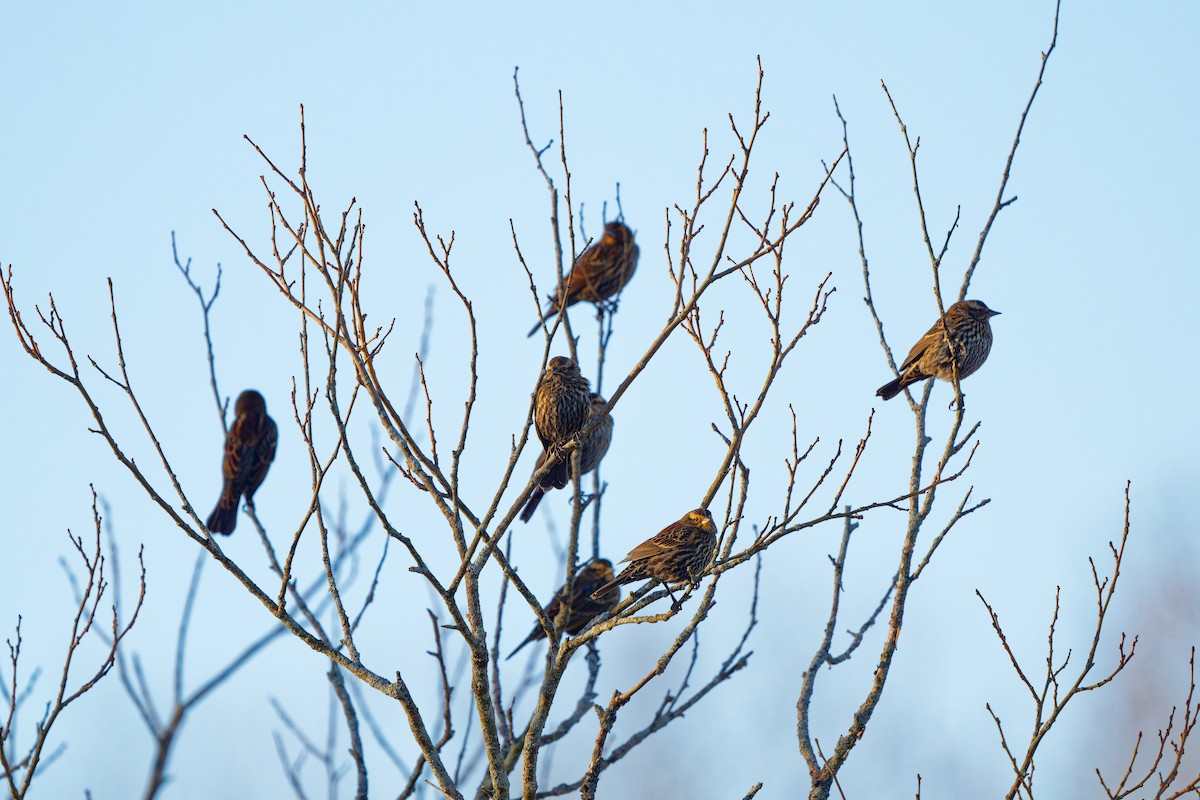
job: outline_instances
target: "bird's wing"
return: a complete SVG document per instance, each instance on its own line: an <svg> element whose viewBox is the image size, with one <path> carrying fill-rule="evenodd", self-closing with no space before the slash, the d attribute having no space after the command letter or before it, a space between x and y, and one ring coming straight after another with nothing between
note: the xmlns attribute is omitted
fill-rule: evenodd
<svg viewBox="0 0 1200 800"><path fill-rule="evenodd" d="M942 323L939 321L924 334L913 346L900 367L900 371L903 372L922 357L931 347L937 347L944 337Z"/></svg>
<svg viewBox="0 0 1200 800"><path fill-rule="evenodd" d="M580 571L575 580L569 605L574 609L581 607L595 590L596 591L608 581L594 570L585 569Z"/></svg>
<svg viewBox="0 0 1200 800"><path fill-rule="evenodd" d="M675 522L665 528L653 537L643 542L631 550L624 561L634 562L641 561L670 550L677 546L685 530L685 526L680 522Z"/></svg>
<svg viewBox="0 0 1200 800"><path fill-rule="evenodd" d="M541 469L547 459L547 453L544 449L538 456L536 460L534 468L534 473L540 469Z"/></svg>
<svg viewBox="0 0 1200 800"><path fill-rule="evenodd" d="M550 601L544 606L543 611L551 622L557 617L560 611L561 602L560 601L560 593L557 591Z"/></svg>
<svg viewBox="0 0 1200 800"><path fill-rule="evenodd" d="M246 490L247 497L252 495L264 479L276 453L278 438L277 426L270 417L265 417L262 434L253 448L252 461L249 467Z"/></svg>
<svg viewBox="0 0 1200 800"><path fill-rule="evenodd" d="M541 420L541 414L538 413L543 406L553 402L549 399L543 401L543 392L547 390L547 382L548 378L544 378L541 385L538 388L535 400L534 427L536 433L544 449L548 449L555 443L545 435L542 429Z"/></svg>
<svg viewBox="0 0 1200 800"><path fill-rule="evenodd" d="M227 433L224 448L224 455L222 463L223 476L227 480L235 482L246 473L247 463L251 454L249 449L240 434L240 429L235 426Z"/></svg>

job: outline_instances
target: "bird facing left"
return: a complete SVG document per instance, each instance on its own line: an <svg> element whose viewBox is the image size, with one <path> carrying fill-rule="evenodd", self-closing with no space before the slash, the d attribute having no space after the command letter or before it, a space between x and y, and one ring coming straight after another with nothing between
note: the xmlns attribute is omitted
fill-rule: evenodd
<svg viewBox="0 0 1200 800"><path fill-rule="evenodd" d="M235 404L235 419L226 436L222 466L224 483L218 503L206 521L207 528L214 533L231 534L236 527L238 506L243 495L248 502L262 483L275 456L278 435L275 422L267 415L265 401L261 394L254 390L245 390L239 396Z"/></svg>

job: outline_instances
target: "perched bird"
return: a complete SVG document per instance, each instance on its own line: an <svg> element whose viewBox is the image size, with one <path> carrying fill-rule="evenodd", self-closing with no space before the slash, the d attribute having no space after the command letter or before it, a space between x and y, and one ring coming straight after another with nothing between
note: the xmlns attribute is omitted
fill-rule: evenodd
<svg viewBox="0 0 1200 800"><path fill-rule="evenodd" d="M569 462L557 448L577 434L588 419L590 404L589 381L582 376L576 362L566 356L556 356L549 361L536 394L534 413L534 426L545 451L543 459L554 455L558 460L540 484L562 489L570 479Z"/></svg>
<svg viewBox="0 0 1200 800"><path fill-rule="evenodd" d="M598 424L581 444L581 453L580 457L581 475L594 471L610 446L614 422L610 413ZM529 521L546 492L559 487L544 479L531 495L520 515L521 520L525 522ZM591 393L589 420L585 425L601 413L607 404L606 399L595 393ZM548 452L544 451L539 456L534 468L535 472L542 467L548 457ZM567 478L570 479L570 461L567 460Z"/></svg>
<svg viewBox="0 0 1200 800"><path fill-rule="evenodd" d="M991 317L1001 313L990 309L980 300L963 300L955 303L946 309L945 316L917 341L900 367L900 375L877 390L877 395L887 400L899 394L905 387L931 377L953 382L956 361L959 381L975 372L987 358L992 344ZM947 343L947 337L953 346L953 357Z"/></svg>
<svg viewBox="0 0 1200 800"><path fill-rule="evenodd" d="M594 599L590 596L600 585L613 578L612 563L606 559L598 559L585 566L577 572L567 605L568 611L562 630L566 634L574 635L583 630L592 619L613 609L620 600L620 591L600 599ZM543 609L549 620L554 621L560 613L562 600L566 595L565 584ZM545 631L540 624L535 626L529 635L505 659L510 659L528 643L547 637Z"/></svg>
<svg viewBox="0 0 1200 800"><path fill-rule="evenodd" d="M657 534L631 550L623 562L631 562L616 577L595 591L592 596L594 600L621 585L649 578L661 581L672 599L672 609L678 609L679 605L668 584L682 582L695 583L701 572L712 562L717 544L717 529L710 512L703 507L688 512L679 520L669 525Z"/></svg>
<svg viewBox="0 0 1200 800"><path fill-rule="evenodd" d="M236 527L238 504L243 495L249 502L263 481L275 455L277 443L277 426L267 414L264 398L258 391L246 390L239 395L235 404L235 419L226 436L223 463L224 486L218 504L206 521L207 528L214 533L231 534Z"/></svg>
<svg viewBox="0 0 1200 800"><path fill-rule="evenodd" d="M599 303L608 299L620 292L633 276L639 255L639 248L634 242L633 232L621 221L606 223L603 237L581 253L552 296L537 325L530 331L529 336L537 332L542 322L558 314L561 309L583 301Z"/></svg>

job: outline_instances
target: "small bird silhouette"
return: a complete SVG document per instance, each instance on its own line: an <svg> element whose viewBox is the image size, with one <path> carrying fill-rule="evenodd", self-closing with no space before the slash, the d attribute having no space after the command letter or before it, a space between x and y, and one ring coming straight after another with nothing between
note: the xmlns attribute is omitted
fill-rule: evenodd
<svg viewBox="0 0 1200 800"><path fill-rule="evenodd" d="M615 607L620 599L620 592L610 593L602 598L594 599L590 596L600 585L613 578L612 563L606 559L598 559L583 567L577 572L567 605L568 613L562 629L565 634L574 635L583 630L591 620ZM551 621L555 621L560 612L562 600L566 595L565 584L544 608L544 612ZM510 659L528 643L547 637L542 625L536 625L529 635L505 659Z"/></svg>
<svg viewBox="0 0 1200 800"><path fill-rule="evenodd" d="M535 429L546 453L555 455L558 459L539 485L563 488L570 479L568 458L558 450L561 445L576 435L587 421L590 407L590 390L588 380L581 375L577 363L567 356L557 356L549 360L535 397L534 418Z"/></svg>
<svg viewBox="0 0 1200 800"><path fill-rule="evenodd" d="M613 418L610 413L598 424L581 444L581 475L586 474L596 469L610 446L614 423ZM528 522L531 518L546 492L558 487L544 478L531 495L520 515L521 521ZM589 422L601 413L607 404L604 398L597 394L591 393ZM544 450L539 456L534 468L535 472L542 467L548 457L548 452ZM568 480L570 479L570 460L567 460Z"/></svg>
<svg viewBox="0 0 1200 800"><path fill-rule="evenodd" d="M954 303L947 309L944 316L917 341L900 367L900 375L877 390L876 394L886 400L893 398L908 386L931 377L950 382L954 381L955 363L957 359L957 374L960 381L978 370L989 354L993 338L989 318L1001 313L990 309L981 301L965 300ZM947 338L953 345L953 356L947 344Z"/></svg>
<svg viewBox="0 0 1200 800"><path fill-rule="evenodd" d="M633 549L622 562L631 562L618 575L593 593L593 598L598 598L621 585L649 578L661 581L672 600L672 608L677 611L680 606L668 584L686 582L694 585L706 567L712 562L717 544L717 529L710 512L703 507L688 512L681 518Z"/></svg>
<svg viewBox="0 0 1200 800"><path fill-rule="evenodd" d="M264 479L275 455L277 443L277 426L267 414L264 398L258 391L246 390L239 395L235 404L235 419L226 436L222 468L224 479L223 490L216 507L205 522L207 527L212 533L231 534L236 527L238 504L243 495L249 503Z"/></svg>
<svg viewBox="0 0 1200 800"><path fill-rule="evenodd" d="M604 233L600 240L582 252L550 298L549 303L538 322L528 334L533 337L544 321L559 313L562 308L569 307L581 301L600 303L619 293L630 280L635 272L640 250L634 242L634 233L621 221L606 223Z"/></svg>

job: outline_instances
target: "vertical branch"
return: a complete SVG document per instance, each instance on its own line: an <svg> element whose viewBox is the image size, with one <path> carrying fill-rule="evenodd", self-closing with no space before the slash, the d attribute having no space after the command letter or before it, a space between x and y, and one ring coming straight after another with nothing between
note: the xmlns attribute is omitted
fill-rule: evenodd
<svg viewBox="0 0 1200 800"><path fill-rule="evenodd" d="M109 647L90 676L72 687L71 672L80 648L89 637L98 635L97 617L101 601L109 587L104 571L106 561L101 544L102 525L96 492L92 488L93 523L95 534L94 545L87 551L82 536L76 537L68 532L68 536L81 563L84 576L55 695L47 704L33 740L24 757L14 763L8 754L12 745L13 723L21 695L18 690L17 677L21 644L20 619L18 623L15 644L8 642L12 674L8 691L9 705L6 723L0 729L0 760L13 800L22 800L27 794L43 758L51 730L65 709L89 691L107 675L116 662L118 647L136 622L145 598L145 568L140 549L138 558L141 569L139 596L129 622L121 626L114 604Z"/></svg>
<svg viewBox="0 0 1200 800"><path fill-rule="evenodd" d="M181 265L174 230L170 236L174 264L196 296L201 310L210 384L221 424L223 433L228 431L225 415L228 400L223 400L219 390L216 374L214 350L210 319L210 314L220 292L222 271L221 265L217 263L217 272L212 292L206 300L202 286L192 279L190 270L192 261L190 257Z"/></svg>
<svg viewBox="0 0 1200 800"><path fill-rule="evenodd" d="M964 511L969 493L914 572L913 567L914 548L921 528L933 509L937 486L944 481L943 470L974 434L978 426L973 426L961 442L958 437L965 417L957 366L958 354L950 344L948 332L943 325L943 333L953 360L952 381L956 402L956 413L933 478L921 499L922 465L930 440L926 433L926 415L933 382L927 384L919 401L909 399L914 416L916 438L912 469L910 473L908 519L895 580L890 619L878 666L865 699L860 705L847 731L839 739L828 759L814 752L809 737L807 708L811 700L811 683L828 649L827 641L818 650L807 674L798 708L798 737L812 780L811 799L820 800L827 798L841 768L861 736L881 696L896 650L903 623L907 595L913 581L928 562L933 551L956 521L988 501ZM920 140L913 141L885 83L880 82L900 129L908 153L920 231L932 267L934 292L941 320L945 314L940 282L940 266L958 222L957 215L940 250L934 250L920 188L917 159ZM855 221L865 288L865 302L871 314L888 364L895 370L896 365L871 293L869 267L863 235L863 225L856 203L852 160L848 159L849 177L847 187L837 187L849 204ZM835 110L843 128L843 141L849 154L847 124L835 100ZM978 258L978 251L965 275L960 299L964 296ZM998 200L985 232L1003 204ZM1057 7L1051 49L1057 36L1058 12ZM1009 174L1006 166L1001 192ZM836 618L836 599L830 620ZM831 166L825 172L831 180L833 170ZM1029 108L1028 103L1021 122L1022 127ZM1048 53L1043 55L1043 71Z"/></svg>
<svg viewBox="0 0 1200 800"><path fill-rule="evenodd" d="M1000 717L988 705L988 709L998 730L1002 747L1014 774L1014 779L1005 796L1008 800L1024 795L1032 798L1035 756L1041 744L1066 707L1077 695L1104 687L1126 668L1135 655L1138 637L1134 636L1127 646L1127 636L1122 633L1117 646L1116 664L1099 678L1088 682L1088 678L1096 664L1096 658L1105 625L1116 590L1130 531L1130 482L1125 487L1124 523L1119 543L1108 542L1108 547L1112 562L1111 574L1102 577L1093 558L1089 558L1095 595L1095 623L1090 644L1084 656L1084 660L1073 680L1064 677L1072 652L1058 661L1055 652L1056 627L1059 615L1059 592L1056 591L1054 610L1050 625L1043 674L1036 684L1029 676L1033 673L1021 666L1007 639L997 613L980 592L976 592L988 613L995 633L1016 674L1033 700L1033 721L1032 732L1024 753L1020 755L1009 746Z"/></svg>
<svg viewBox="0 0 1200 800"><path fill-rule="evenodd" d="M336 663L331 662L329 670L327 674L338 702L342 708L350 738L350 755L355 767L356 781L355 800L368 800L368 773L363 751L357 714L348 692L340 669Z"/></svg>
<svg viewBox="0 0 1200 800"><path fill-rule="evenodd" d="M980 233L977 245L967 268L958 296L959 300L965 299L970 283L981 257L984 244L995 220L1001 210L1016 201L1016 195L1005 201L1004 194L1027 118L1042 84L1049 58L1056 46L1061 6L1061 0L1056 0L1052 35L1048 46L1041 56L1041 63L1035 83L1021 116L1014 139L1006 160L995 202L986 222Z"/></svg>

